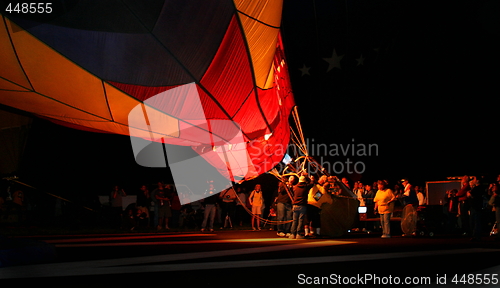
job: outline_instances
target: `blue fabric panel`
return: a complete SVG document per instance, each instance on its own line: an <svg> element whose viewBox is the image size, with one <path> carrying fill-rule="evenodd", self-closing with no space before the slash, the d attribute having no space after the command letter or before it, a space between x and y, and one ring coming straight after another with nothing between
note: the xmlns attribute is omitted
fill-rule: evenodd
<svg viewBox="0 0 500 288"><path fill-rule="evenodd" d="M152 7L138 4L145 1L100 1L79 1L77 6L70 9L58 18L45 23L34 22L33 19L11 18L14 22L51 47L78 65L100 78L105 80L144 86L169 86L199 81L208 67L221 42L231 18L234 14L234 5L231 0L217 1L166 1L162 4L154 0Z"/></svg>

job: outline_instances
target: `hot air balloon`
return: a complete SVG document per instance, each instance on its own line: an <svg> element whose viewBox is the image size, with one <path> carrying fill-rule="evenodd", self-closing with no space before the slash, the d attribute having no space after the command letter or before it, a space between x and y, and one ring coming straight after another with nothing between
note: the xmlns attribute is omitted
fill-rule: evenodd
<svg viewBox="0 0 500 288"><path fill-rule="evenodd" d="M0 103L25 111L62 125L90 131L130 135L133 150L139 164L146 166L164 166L167 162L177 163L179 169L196 164L193 158L172 162L167 148L165 158L160 157L169 145L190 146L230 182L240 182L270 170L284 157L290 136L289 116L294 105L280 31L282 1L229 0L213 1L137 1L96 1L60 1L48 6L35 7L36 13L27 13L33 7L11 6L1 11L0 32ZM163 144L147 157L137 157L152 142Z"/></svg>

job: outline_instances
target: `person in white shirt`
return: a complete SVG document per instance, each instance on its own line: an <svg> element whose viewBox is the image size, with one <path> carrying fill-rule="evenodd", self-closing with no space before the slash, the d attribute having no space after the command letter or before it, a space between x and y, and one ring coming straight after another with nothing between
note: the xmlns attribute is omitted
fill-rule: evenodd
<svg viewBox="0 0 500 288"><path fill-rule="evenodd" d="M415 186L415 188L417 195L419 206L425 205L425 195L424 195L422 190L423 190L421 186Z"/></svg>

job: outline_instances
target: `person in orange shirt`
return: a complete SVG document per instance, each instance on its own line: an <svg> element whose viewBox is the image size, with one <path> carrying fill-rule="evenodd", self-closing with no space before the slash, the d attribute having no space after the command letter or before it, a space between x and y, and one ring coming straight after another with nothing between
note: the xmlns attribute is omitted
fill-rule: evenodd
<svg viewBox="0 0 500 288"><path fill-rule="evenodd" d="M388 182L385 180L380 180L377 182L378 190L373 201L374 201L375 205L375 211L379 213L383 232L382 238L390 238L390 217L393 212L394 208L394 202L396 198L392 190L388 188Z"/></svg>

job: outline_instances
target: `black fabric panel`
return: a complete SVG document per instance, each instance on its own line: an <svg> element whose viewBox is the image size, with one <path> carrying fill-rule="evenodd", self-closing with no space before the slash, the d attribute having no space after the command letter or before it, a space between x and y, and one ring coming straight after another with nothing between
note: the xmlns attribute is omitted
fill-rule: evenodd
<svg viewBox="0 0 500 288"><path fill-rule="evenodd" d="M166 46L184 67L192 74L194 79L200 80L214 57L226 32L232 18L235 14L235 9L234 4L231 0L203 1L196 0L174 1L170 0L164 7L154 31L155 36Z"/></svg>

